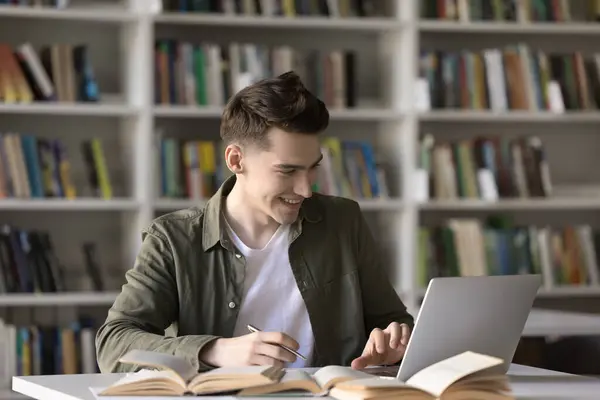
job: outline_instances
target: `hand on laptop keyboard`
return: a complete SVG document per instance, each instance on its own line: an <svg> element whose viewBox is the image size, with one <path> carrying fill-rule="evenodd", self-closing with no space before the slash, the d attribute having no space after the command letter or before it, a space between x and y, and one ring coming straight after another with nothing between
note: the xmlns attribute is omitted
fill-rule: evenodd
<svg viewBox="0 0 600 400"><path fill-rule="evenodd" d="M402 358L405 352L410 336L410 329L408 325L392 322L385 330L375 329L372 331L361 356L352 361L351 368L358 369L363 369L369 366L384 365L392 365L398 363Z"/></svg>

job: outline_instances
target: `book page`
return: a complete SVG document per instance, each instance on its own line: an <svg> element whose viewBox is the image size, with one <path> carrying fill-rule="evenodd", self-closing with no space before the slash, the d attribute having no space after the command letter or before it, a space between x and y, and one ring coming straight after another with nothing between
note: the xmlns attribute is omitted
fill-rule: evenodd
<svg viewBox="0 0 600 400"><path fill-rule="evenodd" d="M313 378L308 372L298 369L286 369L285 373L279 382L281 383L288 382L303 381L314 382Z"/></svg>
<svg viewBox="0 0 600 400"><path fill-rule="evenodd" d="M189 390L196 391L200 387L214 386L215 384L224 385L228 385L235 388L239 385L247 385L245 387L270 384L279 381L284 374L284 370L279 367L264 365L262 366L256 365L250 366L240 366L215 368L206 372L200 373L188 383Z"/></svg>
<svg viewBox="0 0 600 400"><path fill-rule="evenodd" d="M339 366L326 366L315 372L313 376L318 385L325 390L331 388L334 384L345 381L369 378L373 377L373 375L347 367Z"/></svg>
<svg viewBox="0 0 600 400"><path fill-rule="evenodd" d="M142 370L137 372L128 374L109 387L121 386L121 385L133 383L155 379L164 379L164 378L172 380L177 383L178 383L183 387L187 386L178 375L172 371L168 370Z"/></svg>
<svg viewBox="0 0 600 400"><path fill-rule="evenodd" d="M440 397L443 392L451 385L458 380L473 373L501 364L503 360L498 358L467 351L434 364L421 370L408 379L406 383L411 386L418 388L432 394L433 396Z"/></svg>
<svg viewBox="0 0 600 400"><path fill-rule="evenodd" d="M169 389L176 393L185 391L186 384L178 374L170 370L142 370L137 372L128 374L103 390L100 394L103 395L113 395L116 393L125 393L138 390L143 390L151 386L155 386L160 383L163 387L168 385L165 380L172 382ZM179 388L175 387L179 384Z"/></svg>
<svg viewBox="0 0 600 400"><path fill-rule="evenodd" d="M269 395L273 393L286 397L303 396L311 396L324 395L328 392L323 392L311 375L306 371L295 369L288 369L283 377L279 381L242 390L237 396L241 397L248 396L252 397Z"/></svg>
<svg viewBox="0 0 600 400"><path fill-rule="evenodd" d="M176 373L186 382L196 375L196 371L192 365L182 358L164 353L141 350L136 349L129 352L122 357L119 361L123 363L134 364L150 367L154 367L164 369L170 369Z"/></svg>
<svg viewBox="0 0 600 400"><path fill-rule="evenodd" d="M274 376L283 375L283 370L278 367L266 365L249 365L245 366L235 366L214 368L198 375L194 380L195 381L199 380L204 381L223 379L246 379L249 377L258 380L271 380Z"/></svg>
<svg viewBox="0 0 600 400"><path fill-rule="evenodd" d="M395 378L375 376L370 376L372 377L346 381L335 385L338 388L343 390L360 391L382 389L393 389L412 388L405 383Z"/></svg>
<svg viewBox="0 0 600 400"><path fill-rule="evenodd" d="M137 398L131 395L123 396L106 396L100 394L107 388L101 387L89 387L90 392L91 392L96 400L133 400ZM172 400L177 397L171 396L143 396L143 400ZM142 397L136 397L141 398Z"/></svg>

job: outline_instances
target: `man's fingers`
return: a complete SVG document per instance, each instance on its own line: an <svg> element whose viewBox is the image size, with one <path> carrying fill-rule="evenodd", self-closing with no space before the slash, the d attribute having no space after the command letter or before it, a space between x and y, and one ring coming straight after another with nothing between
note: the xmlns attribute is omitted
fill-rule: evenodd
<svg viewBox="0 0 600 400"><path fill-rule="evenodd" d="M356 369L363 369L367 367L369 363L369 357L367 356L362 356L353 360L351 364L351 368Z"/></svg>
<svg viewBox="0 0 600 400"><path fill-rule="evenodd" d="M283 366L283 362L279 360L274 359L265 355L259 354L255 354L251 357L250 361L251 365L261 365L259 366L267 365L271 365L276 366L282 368Z"/></svg>
<svg viewBox="0 0 600 400"><path fill-rule="evenodd" d="M281 344L291 348L298 351L299 346L298 342L289 336L283 333L279 332L259 332L258 337L260 341L270 343L277 344Z"/></svg>
<svg viewBox="0 0 600 400"><path fill-rule="evenodd" d="M258 343L255 348L254 352L259 355L263 355L282 362L293 362L296 360L296 356L288 351L276 345L268 343Z"/></svg>
<svg viewBox="0 0 600 400"><path fill-rule="evenodd" d="M371 334L370 336L370 340L373 344L375 353L384 354L387 346L386 339L386 334L380 329L374 329Z"/></svg>
<svg viewBox="0 0 600 400"><path fill-rule="evenodd" d="M385 360L385 356L376 352L372 351L366 351L359 357L353 360L350 366L355 369L362 369L368 366L373 365L379 365Z"/></svg>
<svg viewBox="0 0 600 400"><path fill-rule="evenodd" d="M405 346L409 344L408 343L410 338L411 331L410 333L410 327L406 324L402 324L401 327L402 332L401 335L401 344Z"/></svg>
<svg viewBox="0 0 600 400"><path fill-rule="evenodd" d="M396 323L391 323L386 330L389 332L390 340L389 339L389 344L392 349L397 349L400 345L401 343L402 329L400 325Z"/></svg>

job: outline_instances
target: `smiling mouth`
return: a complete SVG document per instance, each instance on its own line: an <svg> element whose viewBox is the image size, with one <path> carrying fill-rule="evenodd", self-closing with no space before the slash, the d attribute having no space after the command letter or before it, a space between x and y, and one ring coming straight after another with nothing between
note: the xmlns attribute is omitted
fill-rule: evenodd
<svg viewBox="0 0 600 400"><path fill-rule="evenodd" d="M292 206L297 206L303 201L301 200L294 200L290 199L280 198L281 201L286 204Z"/></svg>

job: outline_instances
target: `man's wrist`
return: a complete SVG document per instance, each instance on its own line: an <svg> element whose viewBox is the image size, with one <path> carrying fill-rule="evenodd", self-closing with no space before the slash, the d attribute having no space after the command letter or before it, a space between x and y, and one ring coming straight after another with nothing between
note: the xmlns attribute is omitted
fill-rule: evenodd
<svg viewBox="0 0 600 400"><path fill-rule="evenodd" d="M204 364L212 368L216 368L219 367L218 356L219 349L221 346L222 338L216 338L203 345L199 351L198 356L199 361Z"/></svg>

